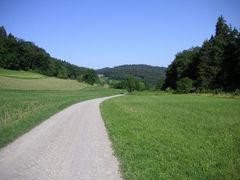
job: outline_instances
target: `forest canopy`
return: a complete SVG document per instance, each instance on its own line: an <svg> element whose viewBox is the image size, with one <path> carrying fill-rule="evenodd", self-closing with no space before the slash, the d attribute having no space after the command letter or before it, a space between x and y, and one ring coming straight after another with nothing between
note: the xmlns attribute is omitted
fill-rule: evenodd
<svg viewBox="0 0 240 180"><path fill-rule="evenodd" d="M188 78L188 82L192 81L192 86L194 90L204 91L210 89L220 89L226 91L233 91L240 88L240 34L238 30L227 25L222 15L217 19L215 34L209 39L204 41L202 47L195 47L181 52L177 54L174 60L168 67L166 73L166 78L164 84L164 89L171 88L175 90L179 89L178 85L182 83L184 78Z"/></svg>

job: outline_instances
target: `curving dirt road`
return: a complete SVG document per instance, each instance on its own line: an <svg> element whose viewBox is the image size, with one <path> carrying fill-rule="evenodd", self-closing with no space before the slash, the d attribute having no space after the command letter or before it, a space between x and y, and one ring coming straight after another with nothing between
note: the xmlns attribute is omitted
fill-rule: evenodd
<svg viewBox="0 0 240 180"><path fill-rule="evenodd" d="M0 180L39 180L79 180L83 179L86 180L90 179L94 180L98 179L109 180L121 179L118 167L118 162L113 153L102 118L101 117L99 106L101 102L111 97L101 98L78 103L69 107L53 116L0 151Z"/></svg>

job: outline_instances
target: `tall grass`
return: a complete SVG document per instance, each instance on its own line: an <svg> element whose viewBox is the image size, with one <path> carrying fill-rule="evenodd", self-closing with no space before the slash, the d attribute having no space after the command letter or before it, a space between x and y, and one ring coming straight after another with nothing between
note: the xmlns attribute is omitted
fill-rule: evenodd
<svg viewBox="0 0 240 180"><path fill-rule="evenodd" d="M116 154L120 160L122 173L125 179L240 179L240 100L220 97L212 97L185 95L157 94L150 93L128 95L127 96L113 99L104 102L101 107L103 116Z"/></svg>

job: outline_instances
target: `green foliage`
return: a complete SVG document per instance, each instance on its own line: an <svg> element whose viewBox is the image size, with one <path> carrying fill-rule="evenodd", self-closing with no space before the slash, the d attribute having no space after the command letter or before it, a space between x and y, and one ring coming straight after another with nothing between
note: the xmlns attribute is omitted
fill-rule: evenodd
<svg viewBox="0 0 240 180"><path fill-rule="evenodd" d="M207 89L222 89L225 91L235 91L235 89L240 88L240 34L236 29L231 27L227 25L222 15L217 21L215 35L208 40L204 41L204 42L201 48L193 48L182 52L177 54L175 59L169 66L166 72L166 79L164 85L164 89L170 87L176 90L177 86L177 82L183 77L187 77L193 80L193 86L197 88L200 91Z"/></svg>
<svg viewBox="0 0 240 180"><path fill-rule="evenodd" d="M192 84L193 82L190 78L186 77L184 78L183 78L178 81L177 82L177 89L176 87L177 92L182 93L188 93L190 92L192 88Z"/></svg>
<svg viewBox="0 0 240 180"><path fill-rule="evenodd" d="M157 82L156 89L157 90L162 90L163 88L164 82L164 78L161 77Z"/></svg>
<svg viewBox="0 0 240 180"><path fill-rule="evenodd" d="M127 89L128 92L138 91L142 91L146 89L146 87L145 83L140 80L138 80L131 76L127 77L124 81L121 81L118 85L123 88L126 89Z"/></svg>
<svg viewBox="0 0 240 180"><path fill-rule="evenodd" d="M126 87L125 81L119 81L109 84L112 85L113 88L118 89L125 89Z"/></svg>
<svg viewBox="0 0 240 180"><path fill-rule="evenodd" d="M85 100L100 97L113 95L122 92L122 90L119 90L107 88L99 88L93 87L91 88L85 88L81 90L72 90L68 91L64 90L59 91L53 90L50 91L46 90L0 90L0 97L1 101L0 112L0 148L12 141L19 136L29 130L57 112L63 109L72 104Z"/></svg>
<svg viewBox="0 0 240 180"><path fill-rule="evenodd" d="M99 83L100 82L98 77L94 70L92 69L88 69L84 74L82 78L83 81L89 84L93 85L95 83Z"/></svg>
<svg viewBox="0 0 240 180"><path fill-rule="evenodd" d="M136 87L137 92L138 91L142 91L146 89L146 87L144 83L144 82L139 81L135 81Z"/></svg>
<svg viewBox="0 0 240 180"><path fill-rule="evenodd" d="M240 103L239 99L200 96L196 95L180 95L149 93L139 93L133 94L122 97L112 99L104 102L101 107L102 113L115 153L120 161L121 169L124 179L230 179L239 179L240 175L240 168L239 163L240 153L239 149L240 135Z"/></svg>
<svg viewBox="0 0 240 180"><path fill-rule="evenodd" d="M166 72L166 79L164 83L164 89L170 87L174 89L176 89L176 84L181 78L188 77L191 79L195 80L197 76L196 71L197 73L197 67L196 67L198 59L199 53L199 47L195 47L188 50L184 50L183 52L177 54L174 61L170 64Z"/></svg>
<svg viewBox="0 0 240 180"><path fill-rule="evenodd" d="M240 96L240 89L236 89L234 93L234 95L239 96Z"/></svg>
<svg viewBox="0 0 240 180"><path fill-rule="evenodd" d="M132 77L128 77L127 79L126 77L125 84L126 88L128 92L132 92L132 91L136 90L136 82L134 78Z"/></svg>
<svg viewBox="0 0 240 180"><path fill-rule="evenodd" d="M131 76L145 83L146 88L150 87L151 89L155 88L159 77L165 78L165 69L167 68L161 67L157 67L146 65L121 65L123 66L119 66L112 68L105 68L97 70L97 74L102 74L110 79L119 80L121 81L126 79L127 77Z"/></svg>

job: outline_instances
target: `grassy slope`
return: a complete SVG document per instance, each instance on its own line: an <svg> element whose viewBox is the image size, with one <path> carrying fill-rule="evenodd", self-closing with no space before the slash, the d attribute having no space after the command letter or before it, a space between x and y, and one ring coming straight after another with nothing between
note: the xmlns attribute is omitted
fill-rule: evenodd
<svg viewBox="0 0 240 180"><path fill-rule="evenodd" d="M116 98L110 100L103 103L102 108L102 113L116 153L120 160L123 174L126 179L226 179L240 179L240 100L238 99L184 95L160 95L148 94L142 95L138 95L128 95L124 97Z"/></svg>
<svg viewBox="0 0 240 180"><path fill-rule="evenodd" d="M17 137L22 134L57 112L74 103L85 100L100 97L112 95L117 94L122 91L113 89L92 87L87 87L88 85L71 80L65 80L54 78L34 79L30 79L33 74L30 73L30 76L26 79L3 77L0 76L0 104L1 102L0 111L0 148L12 141ZM19 76L23 77L20 71ZM17 73L13 72L7 72L10 73Z"/></svg>
<svg viewBox="0 0 240 180"><path fill-rule="evenodd" d="M61 79L50 77L42 79L21 79L6 77L1 77L0 75L0 89L10 89L29 90L79 90L86 87L88 87L90 86L84 83L80 83L75 80L69 80Z"/></svg>
<svg viewBox="0 0 240 180"><path fill-rule="evenodd" d="M18 71L12 70L0 69L0 89L8 89L29 90L79 90L86 87L90 86L84 83L80 83L75 80L71 80L61 79L53 77L49 77L36 73L24 71Z"/></svg>
<svg viewBox="0 0 240 180"><path fill-rule="evenodd" d="M27 71L19 71L15 70L1 69L0 67L0 76L11 77L15 78L32 79L40 79L45 77L44 75L37 73L35 73Z"/></svg>

